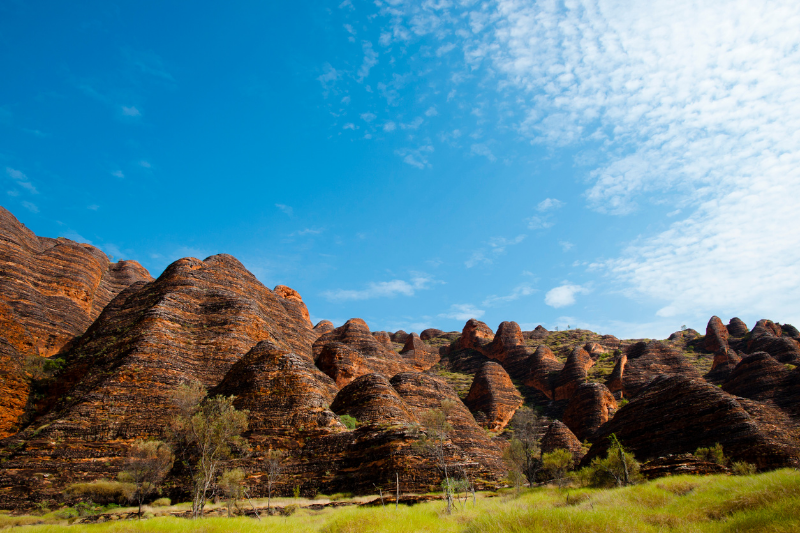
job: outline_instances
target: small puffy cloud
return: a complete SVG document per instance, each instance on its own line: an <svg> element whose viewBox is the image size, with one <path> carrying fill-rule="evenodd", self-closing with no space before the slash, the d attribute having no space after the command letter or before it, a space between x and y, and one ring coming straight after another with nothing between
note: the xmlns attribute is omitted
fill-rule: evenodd
<svg viewBox="0 0 800 533"><path fill-rule="evenodd" d="M361 119L368 123L374 120L378 116L370 112L366 112L368 113L362 113L360 116Z"/></svg>
<svg viewBox="0 0 800 533"><path fill-rule="evenodd" d="M409 123L401 123L401 128L404 129L410 129L415 130L419 128L422 124L424 121L421 117L417 117Z"/></svg>
<svg viewBox="0 0 800 533"><path fill-rule="evenodd" d="M348 129L353 130L357 129L357 125L356 127L355 124L351 123L346 123L343 127L343 129Z"/></svg>
<svg viewBox="0 0 800 533"><path fill-rule="evenodd" d="M564 202L557 199L550 198L546 198L546 199L537 204L536 210L540 212L544 212L556 210L564 206Z"/></svg>
<svg viewBox="0 0 800 533"><path fill-rule="evenodd" d="M322 296L331 301L363 300L376 298L393 297L400 295L407 296L413 296L416 291L428 289L436 282L432 277L423 274L419 274L407 281L398 279L380 282L369 282L366 288L360 290L338 289L323 292Z"/></svg>
<svg viewBox="0 0 800 533"><path fill-rule="evenodd" d="M534 216L525 220L528 224L528 228L533 230L540 229L544 229L552 227L555 224L544 217Z"/></svg>
<svg viewBox="0 0 800 533"><path fill-rule="evenodd" d="M559 241L559 244L564 252L566 252L573 248L575 245L572 243L568 241Z"/></svg>
<svg viewBox="0 0 800 533"><path fill-rule="evenodd" d="M275 204L275 208L276 207L282 212L288 216L293 216L293 208L290 206L283 204Z"/></svg>
<svg viewBox="0 0 800 533"><path fill-rule="evenodd" d="M430 166L428 159L428 154L434 151L433 146L427 145L414 149L406 149L396 150L395 154L403 157L404 162L419 169L423 169Z"/></svg>
<svg viewBox="0 0 800 533"><path fill-rule="evenodd" d="M440 57L448 53L453 50L456 46L452 43L447 43L437 48L436 53L436 57Z"/></svg>
<svg viewBox="0 0 800 533"><path fill-rule="evenodd" d="M396 126L395 122L391 121L389 121L384 124L383 129L386 132L390 132L395 130Z"/></svg>
<svg viewBox="0 0 800 533"><path fill-rule="evenodd" d="M512 239L508 239L503 237L495 237L491 239L488 243L494 253L501 253L505 251L506 247L513 245L519 244L526 238L527 234L521 234Z"/></svg>
<svg viewBox="0 0 800 533"><path fill-rule="evenodd" d="M482 317L485 313L485 311L471 304L453 304L448 312L442 313L438 315L439 317L465 321L473 318L478 319Z"/></svg>
<svg viewBox="0 0 800 533"><path fill-rule="evenodd" d="M495 161L496 158L490 149L486 144L481 143L471 144L471 150L470 148L471 155L477 155L485 157L490 161Z"/></svg>
<svg viewBox="0 0 800 533"><path fill-rule="evenodd" d="M125 106L121 106L121 111L123 116L136 117L141 116L141 112L134 106L129 107Z"/></svg>
<svg viewBox="0 0 800 533"><path fill-rule="evenodd" d="M436 108L432 106L426 110L424 114L429 117L436 116L438 115L438 112Z"/></svg>
<svg viewBox="0 0 800 533"><path fill-rule="evenodd" d="M568 283L565 283L548 291L545 296L545 303L549 306L556 308L560 308L574 304L576 300L575 297L578 294L584 294L589 292L589 289L582 286Z"/></svg>

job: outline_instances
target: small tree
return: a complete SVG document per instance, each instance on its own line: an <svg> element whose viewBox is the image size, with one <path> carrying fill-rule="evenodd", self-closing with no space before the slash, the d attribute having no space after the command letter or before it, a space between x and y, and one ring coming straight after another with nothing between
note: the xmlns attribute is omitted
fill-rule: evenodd
<svg viewBox="0 0 800 533"><path fill-rule="evenodd" d="M245 475L241 468L224 471L220 477L218 484L227 501L227 512L228 518L232 516L231 508L243 495L243 483Z"/></svg>
<svg viewBox="0 0 800 533"><path fill-rule="evenodd" d="M698 447L694 453L697 458L707 461L716 463L723 466L727 463L727 459L724 455L722 444L717 443L712 447Z"/></svg>
<svg viewBox="0 0 800 533"><path fill-rule="evenodd" d="M508 480L515 488L518 495L525 480L524 470L526 459L524 450L521 441L512 437L508 447L504 449L502 457L508 473Z"/></svg>
<svg viewBox="0 0 800 533"><path fill-rule="evenodd" d="M611 442L606 459L594 458L589 468L589 476L591 484L595 486L609 486L614 485L619 487L633 484L639 480L639 463L630 452L626 451L614 433L608 437Z"/></svg>
<svg viewBox="0 0 800 533"><path fill-rule="evenodd" d="M286 452L279 450L269 450L264 460L267 477L268 491L268 509L270 508L271 500L271 495L273 486L283 473L285 467L284 467L283 462L286 457Z"/></svg>
<svg viewBox="0 0 800 533"><path fill-rule="evenodd" d="M174 456L172 450L168 444L157 440L144 441L139 439L133 443L123 470L118 477L121 482L133 484L134 488L131 499L138 503L138 515L141 519L143 501L146 497L157 490L172 467L174 462Z"/></svg>
<svg viewBox="0 0 800 533"><path fill-rule="evenodd" d="M551 452L543 454L542 459L543 467L557 483L559 487L563 487L567 472L572 469L574 463L574 459L571 452L566 449L560 448Z"/></svg>
<svg viewBox="0 0 800 533"><path fill-rule="evenodd" d="M452 512L454 486L450 478L447 460L447 443L453 428L448 421L448 416L456 406L456 402L449 400L442 400L439 409L430 409L421 415L420 420L425 429L424 434L419 438L418 445L432 456L437 466L443 474L444 478L442 484L447 504L447 513Z"/></svg>
<svg viewBox="0 0 800 533"><path fill-rule="evenodd" d="M183 442L186 461L193 475L194 487L192 506L192 517L196 518L202 515L208 492L216 482L216 475L222 462L230 458L236 448L243 450L247 447L240 434L247 429L247 411L239 411L233 405L234 397L217 396L192 405L203 398L204 390L200 384L181 385L175 395L175 402L181 413L176 419L175 428Z"/></svg>
<svg viewBox="0 0 800 533"><path fill-rule="evenodd" d="M542 466L541 453L539 443L541 432L541 422L535 411L529 408L520 408L514 415L511 422L514 438L519 441L523 451L524 463L522 466L522 471L530 486L536 482L536 477Z"/></svg>

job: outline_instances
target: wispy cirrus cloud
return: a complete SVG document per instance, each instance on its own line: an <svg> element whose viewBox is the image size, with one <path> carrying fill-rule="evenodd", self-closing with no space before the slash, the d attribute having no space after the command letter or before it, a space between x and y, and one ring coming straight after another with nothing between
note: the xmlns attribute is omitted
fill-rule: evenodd
<svg viewBox="0 0 800 533"><path fill-rule="evenodd" d="M388 281L376 282L370 282L364 289L338 289L326 291L322 293L323 297L331 301L364 300L378 298L391 298L399 295L406 296L413 296L417 291L429 289L438 282L432 277L424 274L418 274L407 280L396 279Z"/></svg>
<svg viewBox="0 0 800 533"><path fill-rule="evenodd" d="M468 320L472 318L479 319L485 314L484 310L478 308L472 304L453 304L448 311L437 315L441 318L446 318L463 321Z"/></svg>
<svg viewBox="0 0 800 533"><path fill-rule="evenodd" d="M18 186L26 190L32 194L38 194L38 190L36 188L31 182L27 175L21 171L10 167L6 167L6 174L15 181L13 182Z"/></svg>
<svg viewBox="0 0 800 533"><path fill-rule="evenodd" d="M515 301L523 297L531 295L539 291L526 282L515 287L509 294L502 296L493 295L486 298L482 303L483 306L490 307L496 306Z"/></svg>

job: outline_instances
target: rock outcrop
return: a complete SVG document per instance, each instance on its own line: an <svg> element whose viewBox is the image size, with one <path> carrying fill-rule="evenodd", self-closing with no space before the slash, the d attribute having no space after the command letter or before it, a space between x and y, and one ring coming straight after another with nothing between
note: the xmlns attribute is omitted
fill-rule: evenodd
<svg viewBox="0 0 800 533"><path fill-rule="evenodd" d="M728 347L728 331L720 318L716 316L712 316L708 323L706 330L706 335L704 341L704 346L707 351L712 352L716 352L721 349Z"/></svg>
<svg viewBox="0 0 800 533"><path fill-rule="evenodd" d="M438 349L433 349L425 344L416 333L411 333L407 338L400 354L407 364L415 371L423 371L427 370L437 363L440 359Z"/></svg>
<svg viewBox="0 0 800 533"><path fill-rule="evenodd" d="M758 352L746 356L736 365L722 385L722 389L730 394L760 401L769 401L780 395L781 389L791 372L785 365L779 362L769 354L765 352Z"/></svg>
<svg viewBox="0 0 800 533"><path fill-rule="evenodd" d="M332 322L328 320L321 320L314 326L313 330L317 337L334 330L335 328Z"/></svg>
<svg viewBox="0 0 800 533"><path fill-rule="evenodd" d="M702 475L721 474L728 473L729 469L723 465L697 458L691 453L684 454L672 454L649 461L643 464L640 471L643 476L648 479L652 479L660 477L678 475Z"/></svg>
<svg viewBox="0 0 800 533"><path fill-rule="evenodd" d="M37 236L5 209L0 206L0 347L0 370L3 376L0 380L0 403L3 407L0 417L0 438L10 435L20 428L29 398L32 373L28 367L35 368L44 364L39 358L48 358L57 355L86 330L113 298L132 283L153 280L148 271L135 261L110 262L107 256L97 248L62 238L54 239Z"/></svg>
<svg viewBox="0 0 800 533"><path fill-rule="evenodd" d="M546 338L550 332L547 329L540 325L538 325L532 331L528 332L523 332L525 339L538 340Z"/></svg>
<svg viewBox="0 0 800 533"><path fill-rule="evenodd" d="M692 453L699 447L708 447L721 444L727 457L735 461L745 461L755 464L760 468L772 468L794 465L797 461L798 448L796 442L797 435L785 415L778 410L753 401L735 397L700 379L693 379L679 375L660 375L654 379L630 402L618 410L615 416L601 427L594 439L594 443L584 460L585 465L594 457L604 457L609 446L607 437L613 433L641 462L669 454Z"/></svg>
<svg viewBox="0 0 800 533"><path fill-rule="evenodd" d="M568 427L563 423L557 420L553 420L542 438L540 445L542 454L549 453L558 449L566 449L571 452L576 462L580 460L583 455L581 443Z"/></svg>
<svg viewBox="0 0 800 533"><path fill-rule="evenodd" d="M606 386L596 383L582 383L570 399L563 416L563 422L580 441L592 438L598 428L609 420L617 410L617 403L611 393Z"/></svg>
<svg viewBox="0 0 800 533"><path fill-rule="evenodd" d="M762 336L780 337L782 333L781 327L772 321L767 319L760 319L754 327L751 333L751 338L755 339Z"/></svg>
<svg viewBox="0 0 800 533"><path fill-rule="evenodd" d="M390 335L392 342L400 344L404 344L406 342L408 335L404 330L398 330L398 331Z"/></svg>
<svg viewBox="0 0 800 533"><path fill-rule="evenodd" d="M388 332L384 331L377 331L372 333L373 337L389 349L394 351L394 347L390 336Z"/></svg>
<svg viewBox="0 0 800 533"><path fill-rule="evenodd" d="M722 347L715 353L711 369L704 377L708 381L715 384L721 383L725 380L740 361L741 358L736 351L729 347Z"/></svg>
<svg viewBox="0 0 800 533"><path fill-rule="evenodd" d="M588 353L580 347L576 347L569 356L563 368L560 372L556 380L553 397L554 400L566 400L570 398L582 383L586 381L588 375L587 371L594 363L592 359Z"/></svg>
<svg viewBox="0 0 800 533"><path fill-rule="evenodd" d="M483 353L483 348L494 340L494 332L484 323L475 319L469 319L466 323L462 331L461 337L456 342L455 349L471 349Z"/></svg>
<svg viewBox="0 0 800 533"><path fill-rule="evenodd" d="M606 383L611 393L622 392L624 398L634 397L647 383L660 374L673 375L680 375L695 379L701 377L696 369L679 353L660 341L642 341L629 346L626 350L624 356L619 358L610 378Z"/></svg>
<svg viewBox="0 0 800 533"><path fill-rule="evenodd" d="M367 325L363 320L355 318L349 320L342 326L319 337L313 344L314 357L318 367L337 382L337 386L342 387L361 375L377 372L387 376L392 376L399 372L412 370L413 366L407 363L403 358L372 335Z"/></svg>
<svg viewBox="0 0 800 533"><path fill-rule="evenodd" d="M737 317L732 317L729 323L726 327L728 331L730 337L740 338L745 336L749 331L747 326L741 319Z"/></svg>
<svg viewBox="0 0 800 533"><path fill-rule="evenodd" d="M475 376L464 403L474 415L482 412L486 428L492 431L498 431L504 428L511 419L516 411L523 404L523 398L512 382L508 374L501 365L495 362L486 362Z"/></svg>
<svg viewBox="0 0 800 533"><path fill-rule="evenodd" d="M283 285L278 285L272 290L278 298L285 310L297 320L303 320L307 322L309 326L314 326L311 322L308 310L299 293L293 289Z"/></svg>
<svg viewBox="0 0 800 533"><path fill-rule="evenodd" d="M379 373L364 374L346 386L339 392L331 405L331 410L338 415L349 415L357 419L360 424L415 424L420 422L411 409L396 392L387 378Z"/></svg>
<svg viewBox="0 0 800 533"><path fill-rule="evenodd" d="M544 345L539 345L533 354L530 359L530 366L528 375L524 382L525 385L535 388L544 394L548 399L553 399L554 395L553 391L559 374L565 365L559 361L548 346Z"/></svg>

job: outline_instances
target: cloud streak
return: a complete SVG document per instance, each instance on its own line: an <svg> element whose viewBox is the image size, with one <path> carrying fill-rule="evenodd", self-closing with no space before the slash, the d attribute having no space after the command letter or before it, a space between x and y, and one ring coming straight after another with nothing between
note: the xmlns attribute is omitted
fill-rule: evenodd
<svg viewBox="0 0 800 533"><path fill-rule="evenodd" d="M398 279L387 281L368 283L366 288L358 290L344 289L336 289L323 292L322 296L330 301L341 302L355 300L363 300L379 298L392 298L399 295L406 296L413 296L417 291L429 289L436 281L432 277L424 275L417 275L407 281Z"/></svg>

